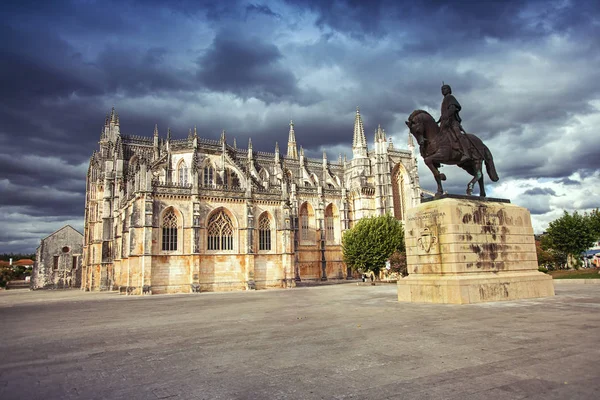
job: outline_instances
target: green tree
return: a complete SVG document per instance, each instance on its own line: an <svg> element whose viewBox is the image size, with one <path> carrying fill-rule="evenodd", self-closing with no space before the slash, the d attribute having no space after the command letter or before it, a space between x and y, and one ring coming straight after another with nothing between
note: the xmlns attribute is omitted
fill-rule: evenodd
<svg viewBox="0 0 600 400"><path fill-rule="evenodd" d="M600 240L600 211L597 207L596 209L592 211L589 215L587 215L589 226L591 230L595 237L595 240Z"/></svg>
<svg viewBox="0 0 600 400"><path fill-rule="evenodd" d="M549 265L554 265L556 261L554 255L551 250L544 249L543 245L542 245L541 241L536 240L535 242L538 264L538 265L546 267Z"/></svg>
<svg viewBox="0 0 600 400"><path fill-rule="evenodd" d="M15 274L11 266L0 266L0 287L6 287L7 283L15 278Z"/></svg>
<svg viewBox="0 0 600 400"><path fill-rule="evenodd" d="M403 252L405 250L404 237L404 230L401 222L395 219L392 215L387 214L383 216L364 218L359 221L353 228L345 232L342 240L343 254L343 258L345 263L354 270L371 271L378 275L380 269L384 268L386 262L395 251Z"/></svg>
<svg viewBox="0 0 600 400"><path fill-rule="evenodd" d="M548 242L548 246L557 251L566 254L571 260L578 259L579 255L593 245L596 239L591 227L588 216L578 214L576 210L572 215L565 211L562 217L549 223L549 227L547 231Z"/></svg>

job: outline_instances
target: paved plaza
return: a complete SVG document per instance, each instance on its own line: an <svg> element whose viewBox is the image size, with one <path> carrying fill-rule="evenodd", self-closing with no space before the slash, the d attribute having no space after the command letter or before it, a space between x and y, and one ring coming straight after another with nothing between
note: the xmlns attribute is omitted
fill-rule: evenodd
<svg viewBox="0 0 600 400"><path fill-rule="evenodd" d="M348 284L279 290L131 297L110 293L86 293L79 291L0 291L0 399L449 399L600 399L600 285L557 284L555 297L551 298L469 305L398 304L395 285L360 286L352 282Z"/></svg>

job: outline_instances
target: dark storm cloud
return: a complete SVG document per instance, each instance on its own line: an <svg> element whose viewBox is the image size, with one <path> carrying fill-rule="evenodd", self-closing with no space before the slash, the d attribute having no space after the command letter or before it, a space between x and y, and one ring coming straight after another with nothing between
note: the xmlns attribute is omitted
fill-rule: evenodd
<svg viewBox="0 0 600 400"><path fill-rule="evenodd" d="M103 75L104 89L108 94L118 92L129 97L143 96L147 94L157 95L164 91L193 90L201 89L199 85L194 81L192 72L175 66L169 60L169 52L166 48L158 47L152 47L144 51L133 48L118 48L110 46L102 51L96 59L96 65Z"/></svg>
<svg viewBox="0 0 600 400"><path fill-rule="evenodd" d="M556 183L569 186L577 186L581 185L581 182L573 180L569 178L565 178L561 179L554 182Z"/></svg>
<svg viewBox="0 0 600 400"><path fill-rule="evenodd" d="M465 129L481 137L493 152L501 180L546 177L578 191L588 186L572 180L576 172L583 183L594 179L600 169L600 143L593 132L598 122L580 121L584 117L597 115L600 70L592 67L600 61L600 27L594 19L600 14L600 3L593 1L433 1L417 2L338 0L261 1L157 0L20 2L1 2L0 83L3 95L0 101L0 224L9 228L27 224L44 228L24 230L18 241L0 237L0 249L23 250L38 243L39 238L59 228L66 219L82 219L86 164L97 144L106 113L114 104L121 117L121 133L151 136L155 122L163 138L170 126L175 138L185 137L195 124L201 136L216 139L224 128L230 144L235 136L239 147L245 147L250 136L256 150L272 152L276 141L285 153L289 119L294 119L297 141L309 156L320 158L324 148L331 160L338 160L332 149L350 152L355 109L359 105L370 149L373 145L373 132L380 123L398 148L405 148L407 132L403 122L415 108L429 108L436 119L439 115L441 80L451 84L461 104ZM565 199L551 193L535 194L535 188L521 197L537 216L549 210L547 199ZM446 191L464 194L469 175L455 167L446 167ZM421 184L427 189L436 189L429 171L420 165ZM596 186L590 186L591 194L579 203L586 206L595 199ZM532 75L530 70L550 66Z"/></svg>
<svg viewBox="0 0 600 400"><path fill-rule="evenodd" d="M207 88L214 91L233 93L245 99L252 97L262 100L268 103L275 101L298 101L302 96L296 84L296 78L290 70L283 65L284 57L276 46L265 41L261 38L241 35L237 32L227 31L220 31L216 36L211 46L198 60L199 70L197 74L199 81Z"/></svg>
<svg viewBox="0 0 600 400"><path fill-rule="evenodd" d="M77 52L68 43L61 39L53 32L42 29L32 33L18 30L4 24L0 29L0 35L3 39L0 43L0 56L3 61L0 65L0 85L9 97L5 96L0 101L5 104L15 106L15 102L28 103L42 99L62 97L77 93L85 95L92 95L99 94L100 90L91 79L87 79L83 70L93 74L89 66L84 65Z"/></svg>
<svg viewBox="0 0 600 400"><path fill-rule="evenodd" d="M78 192L62 191L54 187L43 185L36 187L14 184L6 180L0 181L0 188L4 194L0 198L0 208L7 206L20 206L26 214L32 216L42 216L47 215L69 217L81 216L84 209L84 194L79 191Z"/></svg>
<svg viewBox="0 0 600 400"><path fill-rule="evenodd" d="M535 188L526 190L523 194L526 195L547 195L556 196L556 192L553 189L549 188L541 188L537 187Z"/></svg>
<svg viewBox="0 0 600 400"><path fill-rule="evenodd" d="M246 8L246 12L249 14L254 13L266 15L268 16L280 18L281 16L280 14L273 12L271 8L270 9L267 5L261 4L249 4Z"/></svg>
<svg viewBox="0 0 600 400"><path fill-rule="evenodd" d="M379 37L409 27L419 32L419 41L424 49L433 50L445 50L440 44L452 46L456 41L464 45L465 40L491 38L505 39L542 36L554 32L571 32L576 24L593 24L594 17L600 9L598 2L591 0L572 3L568 2L551 2L544 0L514 1L498 0L481 1L477 0L466 0L455 2L436 0L413 2L400 2L392 0L381 0L365 2L358 0L338 0L332 1L310 0L286 0L290 4L309 9L319 14L315 24L321 28L328 27L334 30L347 33L357 38L364 38L369 35ZM411 48L417 51L420 47L415 42ZM452 32L452 37L444 36L445 32ZM434 37L438 38L436 42L430 40Z"/></svg>

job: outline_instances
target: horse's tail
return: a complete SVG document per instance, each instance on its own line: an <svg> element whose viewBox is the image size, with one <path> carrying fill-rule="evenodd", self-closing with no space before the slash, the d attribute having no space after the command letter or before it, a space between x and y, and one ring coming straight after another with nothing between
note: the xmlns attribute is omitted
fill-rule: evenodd
<svg viewBox="0 0 600 400"><path fill-rule="evenodd" d="M493 157L490 151L487 146L484 145L484 159L488 175L493 182L497 182L499 179L498 175L496 171L493 159Z"/></svg>

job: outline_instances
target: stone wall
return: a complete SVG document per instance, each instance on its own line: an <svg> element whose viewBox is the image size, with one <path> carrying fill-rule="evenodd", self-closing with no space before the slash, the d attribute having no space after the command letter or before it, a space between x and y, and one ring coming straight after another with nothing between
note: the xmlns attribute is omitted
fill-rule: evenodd
<svg viewBox="0 0 600 400"><path fill-rule="evenodd" d="M63 289L81 286L81 271L83 240L83 235L71 227L67 225L42 240L36 251L36 262L33 269L31 281L31 289Z"/></svg>

